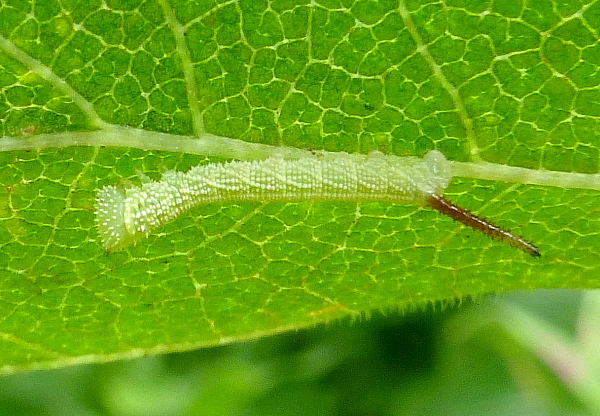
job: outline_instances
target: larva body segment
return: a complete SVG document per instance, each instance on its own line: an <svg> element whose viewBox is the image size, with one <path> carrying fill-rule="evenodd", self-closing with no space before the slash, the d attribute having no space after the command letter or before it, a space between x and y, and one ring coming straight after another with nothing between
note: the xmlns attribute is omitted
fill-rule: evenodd
<svg viewBox="0 0 600 416"><path fill-rule="evenodd" d="M201 204L231 201L354 201L359 202L382 201L424 206L431 195L441 195L452 178L450 164L439 151L431 151L423 158L390 156L377 151L365 155L341 153L335 154L319 154L292 160L276 157L258 161L233 161L228 163L197 166L185 173L172 171L166 172L160 181L144 183L140 186L121 190L113 186L104 187L99 191L96 203L97 225L104 247L111 251L121 249L144 238L152 231L193 207Z"/></svg>

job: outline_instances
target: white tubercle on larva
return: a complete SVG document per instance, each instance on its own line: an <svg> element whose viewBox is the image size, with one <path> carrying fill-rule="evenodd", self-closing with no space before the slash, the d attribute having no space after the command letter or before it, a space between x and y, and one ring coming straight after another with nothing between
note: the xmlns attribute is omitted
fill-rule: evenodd
<svg viewBox="0 0 600 416"><path fill-rule="evenodd" d="M450 164L439 151L431 151L424 158L391 156L375 151L367 155L340 153L317 154L292 160L275 157L257 161L233 161L228 163L208 164L194 167L188 172L167 171L159 182L149 181L140 186L121 189L114 186L107 186L99 190L96 203L96 222L103 245L108 250L117 250L139 241L155 229L195 206L210 203L220 203L230 201L353 201L360 202L383 201L424 206L431 195L441 195L452 177Z"/></svg>

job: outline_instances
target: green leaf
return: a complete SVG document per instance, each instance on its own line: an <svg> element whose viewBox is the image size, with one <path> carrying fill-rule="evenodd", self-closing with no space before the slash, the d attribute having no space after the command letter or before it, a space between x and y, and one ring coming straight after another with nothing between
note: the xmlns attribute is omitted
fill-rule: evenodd
<svg viewBox="0 0 600 416"><path fill-rule="evenodd" d="M379 310L406 309L488 293L530 288L598 288L599 236L600 61L600 1L569 1L553 6L548 2L478 1L271 1L205 2L136 0L101 2L60 2L44 0L9 2L0 7L0 157L0 362L3 373L191 349L252 338ZM164 169L186 170L199 163L262 158L278 154L296 157L307 149L366 153L375 149L398 155L422 155L435 147L454 162L455 177L446 194L450 200L538 244L543 256L537 260L425 208L381 203L232 203L197 207L125 251L106 254L94 227L95 194L101 186L139 184L138 170L156 181Z"/></svg>

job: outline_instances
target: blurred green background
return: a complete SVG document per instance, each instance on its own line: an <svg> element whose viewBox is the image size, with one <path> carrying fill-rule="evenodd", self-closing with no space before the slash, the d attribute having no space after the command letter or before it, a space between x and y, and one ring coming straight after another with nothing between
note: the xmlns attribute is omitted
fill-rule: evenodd
<svg viewBox="0 0 600 416"><path fill-rule="evenodd" d="M310 329L222 347L97 365L90 365L0 377L0 415L136 415L154 416L197 415L376 415L576 415L599 414L598 376L600 296L598 292L562 291L553 290L519 293L479 299L455 305L434 305L427 310L410 312L382 311L356 321L341 321Z"/></svg>

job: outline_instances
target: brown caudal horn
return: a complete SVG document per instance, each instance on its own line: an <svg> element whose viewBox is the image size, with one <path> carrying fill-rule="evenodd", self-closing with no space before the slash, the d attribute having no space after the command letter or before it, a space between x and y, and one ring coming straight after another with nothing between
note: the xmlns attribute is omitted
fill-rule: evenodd
<svg viewBox="0 0 600 416"><path fill-rule="evenodd" d="M487 235L493 239L501 241L534 257L542 256L537 247L520 237L489 222L454 204L450 201L441 196L435 195L431 195L427 200L428 205L432 208L462 223L467 226L477 230Z"/></svg>

